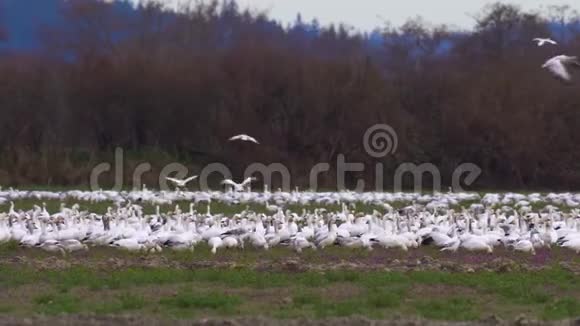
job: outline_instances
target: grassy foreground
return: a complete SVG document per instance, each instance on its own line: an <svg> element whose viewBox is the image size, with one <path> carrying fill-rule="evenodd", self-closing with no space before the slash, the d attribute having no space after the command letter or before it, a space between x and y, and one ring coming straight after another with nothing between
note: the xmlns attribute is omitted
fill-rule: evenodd
<svg viewBox="0 0 580 326"><path fill-rule="evenodd" d="M580 315L580 281L574 274L558 268L551 268L536 272L502 273L487 272L467 273L450 273L433 271L397 272L364 271L288 272L262 272L245 268L221 269L131 268L107 271L76 267L63 270L40 270L31 268L3 267L0 271L0 313L21 316L33 314L90 313L105 314L134 313L159 317L187 318L213 316L253 316L258 315L279 318L305 317L312 318L359 315L375 318L389 318L395 316L417 316L437 320L473 320L494 315L504 318L513 318L521 314L547 320L562 319Z"/></svg>

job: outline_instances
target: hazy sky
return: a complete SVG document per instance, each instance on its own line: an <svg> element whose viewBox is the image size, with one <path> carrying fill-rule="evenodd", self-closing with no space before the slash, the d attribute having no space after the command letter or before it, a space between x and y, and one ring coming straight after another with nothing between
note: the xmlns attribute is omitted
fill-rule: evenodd
<svg viewBox="0 0 580 326"><path fill-rule="evenodd" d="M474 22L470 15L479 11L484 5L496 1L490 0L237 0L241 6L268 10L271 17L284 22L292 22L299 11L306 22L315 17L324 25L334 22L343 22L363 30L370 30L382 24L381 16L395 25L400 25L408 18L420 15L428 21L437 24L443 23L457 26L461 28L471 28ZM526 9L537 9L550 4L574 4L578 0L512 0L506 2L517 4ZM574 5L575 9L580 9L580 5ZM169 2L178 0L166 0Z"/></svg>

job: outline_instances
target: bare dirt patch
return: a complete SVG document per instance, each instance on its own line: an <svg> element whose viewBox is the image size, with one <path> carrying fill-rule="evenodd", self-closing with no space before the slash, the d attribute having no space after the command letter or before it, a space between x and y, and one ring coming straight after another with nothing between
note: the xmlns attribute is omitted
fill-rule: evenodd
<svg viewBox="0 0 580 326"><path fill-rule="evenodd" d="M173 325L177 326L186 325L229 326L260 326L264 325L287 326L391 326L432 326L505 325L539 325L551 325L555 326L580 325L580 320L569 320L554 322L546 322L530 320L521 317L514 320L504 321L492 316L482 320L466 322L449 322L431 321L420 319L407 319L375 320L362 317L335 318L318 320L300 319L286 319L286 320L262 318L212 319L178 320L165 320L146 317L128 315L124 316L107 316L79 315L24 318L5 316L0 316L0 325L38 325L42 326L65 325L110 326L136 326L145 325L150 326Z"/></svg>
<svg viewBox="0 0 580 326"><path fill-rule="evenodd" d="M438 284L415 284L412 288L410 292L411 296L435 298L454 297L472 297L478 295L478 293L475 289L467 287L461 286L446 285Z"/></svg>
<svg viewBox="0 0 580 326"><path fill-rule="evenodd" d="M375 249L371 252L360 250L345 250L344 254L335 249L329 252L319 251L300 255L290 251L259 251L251 249L241 252L239 257L231 253L212 255L194 253L188 256L167 252L153 254L127 253L111 248L100 248L93 252L74 253L68 256L53 255L30 249L18 249L0 259L0 266L24 266L42 270L63 270L77 266L81 266L97 270L116 270L143 267L161 267L181 269L214 268L249 268L261 271L275 271L294 272L340 270L360 270L409 271L436 270L452 272L472 272L483 271L504 272L533 271L557 265L573 273L580 274L580 258L572 252L555 248L539 250L535 256L515 253L505 250L497 250L492 254L463 252L453 253L442 253L431 248L422 248L406 252L394 250Z"/></svg>

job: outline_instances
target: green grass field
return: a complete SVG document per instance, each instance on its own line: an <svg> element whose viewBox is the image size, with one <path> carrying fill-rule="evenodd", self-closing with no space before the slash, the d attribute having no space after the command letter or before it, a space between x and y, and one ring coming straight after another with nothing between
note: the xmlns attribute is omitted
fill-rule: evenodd
<svg viewBox="0 0 580 326"><path fill-rule="evenodd" d="M286 248L274 248L268 251L244 250L221 251L213 257L205 244L196 247L194 252L173 252L166 250L159 254L128 253L108 248L91 248L88 253L77 253L64 257L32 249L19 248L16 243L0 244L0 315L17 316L75 314L119 315L127 314L160 318L181 318L265 316L278 319L339 317L360 315L378 319L423 317L430 320L467 321L482 319L492 315L505 319L513 319L520 315L543 320L559 320L580 316L580 278L573 272L560 267L558 262L565 261L580 264L580 259L570 252L554 248L533 257L501 251L497 255L523 263L536 262L544 267L538 270L454 272L413 269L406 271L376 269L387 260L413 261L427 255L436 261L451 260L473 264L491 261L496 256L450 255L429 247L403 254L399 251L367 251L334 247L298 254ZM273 264L296 258L307 267L294 271L264 268L269 262ZM228 205L212 201L211 213L234 214L246 209L247 205ZM81 209L103 214L112 202L94 203L79 202ZM116 261L147 261L153 258L164 258L161 262L148 267L141 265L114 266ZM333 266L337 262L351 262L364 265L376 264L372 268L352 270ZM43 201L30 199L16 201L16 209L30 210L34 205L42 205ZM189 210L189 201L161 206L162 211L172 210L178 203L183 211ZM384 212L382 207L359 204L356 211L368 213L375 209ZM47 209L52 213L59 211L60 201L46 200ZM290 206L285 208L299 213L304 209L313 210L322 206ZM197 266L195 262L230 263L225 265ZM330 268L316 271L307 266L328 264ZM265 212L265 206L248 205L255 212ZM143 205L147 214L155 212L155 205ZM199 213L207 210L206 203L194 207ZM340 206L325 206L328 210L339 211ZM0 212L9 210L6 203L0 207ZM23 256L28 263L18 263ZM399 203L400 208L410 203ZM66 202L69 207L76 202ZM540 209L545 204L535 204Z"/></svg>
<svg viewBox="0 0 580 326"><path fill-rule="evenodd" d="M106 271L77 267L64 270L38 270L23 268L1 268L0 277L0 313L13 315L79 313L113 314L135 313L160 317L189 318L215 316L225 317L258 315L279 318L305 317L310 318L363 315L374 318L388 318L394 316L418 316L435 320L475 320L491 315L512 318L521 314L545 320L563 319L580 315L580 282L576 276L564 270L553 268L533 273L488 273L402 272L352 271L303 272L298 273L262 272L244 268L234 269L201 269L187 270L164 268L134 268Z"/></svg>
<svg viewBox="0 0 580 326"><path fill-rule="evenodd" d="M405 253L399 251L346 249L335 247L298 254L286 248L274 248L268 251L250 249L223 251L214 256L206 246L197 246L194 252L177 252L166 250L160 253L138 253L109 248L92 248L87 252L78 252L64 257L39 250L19 248L15 243L0 245L0 314L21 317L33 315L86 314L108 315L131 314L161 318L249 317L260 316L275 318L316 318L362 316L378 319L423 317L432 320L465 321L482 319L492 315L509 320L521 315L534 319L557 320L580 316L580 280L576 270L565 268L559 262L580 266L580 258L568 251L554 249L534 257L504 252L478 256L468 253L450 255L431 248ZM423 255L428 255L434 262L453 261L459 265L468 260L472 266L484 266L499 256L511 258L517 264L536 266L538 256L549 255L545 265L535 269L481 269L453 272L429 264L401 269L395 268L393 259L400 260L403 268ZM288 262L293 262L294 268L288 268ZM345 268L343 261L353 265Z"/></svg>

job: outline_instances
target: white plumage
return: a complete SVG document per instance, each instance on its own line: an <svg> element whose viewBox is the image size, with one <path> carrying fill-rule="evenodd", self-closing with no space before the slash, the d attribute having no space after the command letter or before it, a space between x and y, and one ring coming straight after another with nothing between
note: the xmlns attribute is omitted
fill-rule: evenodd
<svg viewBox="0 0 580 326"><path fill-rule="evenodd" d="M542 46L546 44L546 43L548 44L557 45L557 42L549 38L534 38L533 41L537 42L538 47L539 46Z"/></svg>
<svg viewBox="0 0 580 326"><path fill-rule="evenodd" d="M168 177L166 177L166 180L173 182L176 186L177 187L184 187L191 181L195 180L195 179L199 176L195 175L185 179L179 179Z"/></svg>
<svg viewBox="0 0 580 326"><path fill-rule="evenodd" d="M285 246L298 252L337 246L357 250L369 250L386 248L409 251L420 246L433 246L442 250L444 255L452 255L457 251L477 251L493 254L498 246L512 248L517 254L532 254L555 245L574 252L580 252L580 224L577 220L580 210L573 207L580 201L580 194L569 193L533 194L489 194L482 197L475 193L441 193L430 195L407 193L299 192L232 192L204 191L181 193L147 190L130 192L100 191L38 192L0 191L0 197L7 202L29 198L84 202L123 199L124 203L113 205L103 214L80 211L78 203L69 208L62 204L59 212L52 213L43 205L27 210L17 210L14 204L0 214L0 242L17 241L21 246L59 254L72 254L98 246L108 246L131 251L157 252L165 248L172 250L193 250L199 243L206 243L212 252L224 250L260 250ZM241 203L247 207L232 215L213 213L208 209L198 213L195 202L206 201L236 205ZM391 209L383 211L358 212L353 204L390 205L417 202L406 213ZM431 209L445 202L453 202L459 205L472 204L475 200L483 205L473 205L459 212L447 208ZM155 213L145 214L142 206L130 203L130 198L142 198L144 203L157 205ZM184 200L192 201L188 210L183 210L171 202ZM252 182L249 178L238 184L230 180L223 181L240 188ZM532 202L536 205L543 203L545 207L536 212L527 209ZM266 212L271 202L275 202L279 209L275 212ZM288 208L294 205L302 206L299 212L293 212ZM328 206L309 210L307 205ZM568 209L561 212L556 203ZM248 205L261 206L254 210ZM339 208L328 208L335 205Z"/></svg>
<svg viewBox="0 0 580 326"><path fill-rule="evenodd" d="M229 141L233 141L238 140L248 142L252 142L256 144L260 144L259 143L255 138L245 134L242 134L234 136L230 138L229 137Z"/></svg>
<svg viewBox="0 0 580 326"><path fill-rule="evenodd" d="M572 79L571 75L568 69L569 67L573 67L580 68L580 63L576 57L563 55L558 55L546 61L542 66L542 68L546 69L552 73L555 77L565 82L570 82Z"/></svg>

